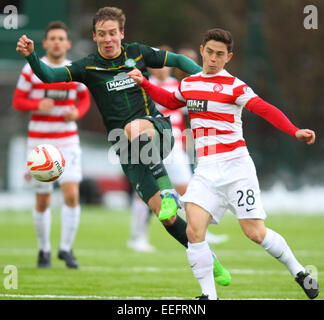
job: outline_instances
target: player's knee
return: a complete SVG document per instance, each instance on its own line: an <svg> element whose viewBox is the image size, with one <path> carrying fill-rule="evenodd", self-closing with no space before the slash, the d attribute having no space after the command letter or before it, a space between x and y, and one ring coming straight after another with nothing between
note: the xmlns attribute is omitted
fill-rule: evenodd
<svg viewBox="0 0 324 320"><path fill-rule="evenodd" d="M42 213L46 211L49 206L49 202L47 201L38 201L36 204L36 208L37 212Z"/></svg>
<svg viewBox="0 0 324 320"><path fill-rule="evenodd" d="M50 195L48 194L38 194L36 198L36 208L37 212L42 213L46 211L50 204Z"/></svg>
<svg viewBox="0 0 324 320"><path fill-rule="evenodd" d="M74 207L78 205L79 203L79 198L77 192L74 192L73 191L66 193L64 196L64 201L66 205L70 207Z"/></svg>
<svg viewBox="0 0 324 320"><path fill-rule="evenodd" d="M246 230L245 233L248 238L253 241L259 244L263 242L264 237L263 233L258 230L253 230L253 229L251 230Z"/></svg>
<svg viewBox="0 0 324 320"><path fill-rule="evenodd" d="M132 141L141 135L144 134L148 136L148 138L152 139L153 138L155 134L155 130L153 125L149 120L141 119L136 119L128 123L124 128L124 132L128 139L128 140Z"/></svg>
<svg viewBox="0 0 324 320"><path fill-rule="evenodd" d="M131 137L131 123L128 123L124 128L124 132L127 138L130 139Z"/></svg>
<svg viewBox="0 0 324 320"><path fill-rule="evenodd" d="M196 243L204 241L205 237L205 235L203 231L196 227L190 224L187 224L186 232L189 242L194 243Z"/></svg>
<svg viewBox="0 0 324 320"><path fill-rule="evenodd" d="M136 119L127 124L124 128L124 132L127 138L131 141L132 141L137 137L140 135L140 124L139 120Z"/></svg>

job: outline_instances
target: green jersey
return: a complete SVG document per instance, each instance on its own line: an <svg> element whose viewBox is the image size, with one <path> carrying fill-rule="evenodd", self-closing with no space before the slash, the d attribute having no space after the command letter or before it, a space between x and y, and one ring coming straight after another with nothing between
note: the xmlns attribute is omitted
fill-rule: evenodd
<svg viewBox="0 0 324 320"><path fill-rule="evenodd" d="M157 110L151 98L145 93L144 89L140 87L126 74L135 68L137 68L143 72L144 76L148 77L147 67L156 68L161 68L164 66L176 67L190 74L201 72L201 67L185 56L143 45L135 42L130 44L124 44L121 48L120 56L110 59L103 58L98 51L80 60L76 61L65 67L57 68L51 68L41 61L35 51L26 58L34 72L42 81L47 83L69 81L75 81L84 83L90 90L102 115L104 123L108 132L115 128L124 128L127 123L135 119L144 117L155 119L161 115Z"/></svg>
<svg viewBox="0 0 324 320"><path fill-rule="evenodd" d="M136 43L124 44L121 48L121 54L115 58L109 59L103 58L98 51L85 58L74 62L66 66L71 76L71 81L76 81L84 83L91 92L102 115L104 123L108 132L113 129L118 128L123 128L129 122L137 118L148 116L156 117L160 114L151 98L145 92L135 81L128 76L128 72L136 68L140 70L144 76L148 77L147 67L156 68L162 68L165 64L167 56L167 52L134 42Z"/></svg>
<svg viewBox="0 0 324 320"><path fill-rule="evenodd" d="M201 67L187 57L136 43L122 45L120 56L110 59L105 59L98 51L65 67L57 68L51 68L41 61L35 51L26 58L34 72L43 82L47 83L73 81L82 82L88 87L94 98L99 109L108 132L115 128L122 129L132 120L143 118L151 121L161 138L159 149L162 159L171 151L174 140L171 131L171 123L169 118L165 118L159 113L150 97L127 74L136 67L147 77L148 76L147 67L156 68L162 68L163 66L176 67L189 74L194 74L201 71ZM160 189L155 178L146 165L133 164L127 158L125 163L121 162L123 170L133 186L146 202ZM131 157L131 152L125 155ZM130 147L129 141L126 147Z"/></svg>

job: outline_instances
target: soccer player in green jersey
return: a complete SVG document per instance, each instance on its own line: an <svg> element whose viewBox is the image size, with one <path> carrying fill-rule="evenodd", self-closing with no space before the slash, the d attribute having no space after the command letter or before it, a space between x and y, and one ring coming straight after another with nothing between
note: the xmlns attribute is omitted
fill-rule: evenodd
<svg viewBox="0 0 324 320"><path fill-rule="evenodd" d="M120 157L123 170L134 188L140 196L150 207L171 235L183 245L188 247L188 239L186 233L186 222L177 215L178 204L177 197L163 164L162 160L171 150L173 143L170 118L164 118L156 108L154 102L136 82L128 76L128 72L136 68L140 69L144 75L148 76L147 67L158 68L165 66L176 67L190 74L194 74L201 71L201 67L187 57L137 43L122 43L124 36L125 15L121 9L113 7L105 7L98 10L93 20L93 39L97 44L98 50L83 59L73 62L65 67L53 69L42 63L34 50L34 42L25 35L19 39L16 50L26 58L36 75L44 82L61 82L76 81L84 83L88 88L93 96L101 114L108 133L108 139L115 135L120 140L114 144ZM229 274L215 259L215 281L227 285L230 280ZM151 157L141 157L146 150L150 150Z"/></svg>

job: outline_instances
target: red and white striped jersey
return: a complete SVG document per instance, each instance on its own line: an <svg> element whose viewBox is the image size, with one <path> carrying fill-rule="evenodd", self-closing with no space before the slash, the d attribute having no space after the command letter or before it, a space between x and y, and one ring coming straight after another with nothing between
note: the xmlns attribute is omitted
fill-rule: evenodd
<svg viewBox="0 0 324 320"><path fill-rule="evenodd" d="M35 75L30 66L26 64L22 71L18 81L16 90L18 93L25 94L26 98L31 102L31 106L29 110L26 109L21 111L31 111L31 116L28 128L28 149L43 143L50 143L60 147L64 147L79 144L79 139L76 121L64 122L64 115L70 110L75 107L77 98L88 90L85 85L76 82L44 83ZM38 103L45 98L50 98L54 100L54 106L50 112L44 112L37 110ZM71 62L67 59L60 65L54 65L49 62L45 56L41 60L48 65L52 67L61 67ZM89 108L89 102L88 104L85 111Z"/></svg>
<svg viewBox="0 0 324 320"><path fill-rule="evenodd" d="M156 102L155 102L157 109L162 113L165 118L170 116L170 120L172 125L172 129L175 142L173 149L182 150L183 148L183 132L186 126L185 123L185 119L183 109L178 109L172 110L164 107ZM179 85L179 81L173 77L169 77L163 81L161 81L154 76L150 76L150 82L155 85L164 89L170 92L176 91Z"/></svg>
<svg viewBox="0 0 324 320"><path fill-rule="evenodd" d="M250 87L240 80L230 74L225 69L214 75L199 73L191 76L182 80L178 89L174 92L175 96L178 100L186 102L188 111L198 159L198 163L213 162L216 160L226 160L241 156L248 154L245 141L243 137L241 116L243 107L245 107L249 100L257 96Z"/></svg>

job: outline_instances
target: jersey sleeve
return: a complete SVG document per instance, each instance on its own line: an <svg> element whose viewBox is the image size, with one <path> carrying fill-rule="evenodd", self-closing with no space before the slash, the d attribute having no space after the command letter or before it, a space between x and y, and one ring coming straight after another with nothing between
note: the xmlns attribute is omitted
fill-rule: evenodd
<svg viewBox="0 0 324 320"><path fill-rule="evenodd" d="M28 63L23 68L18 80L16 88L23 91L28 92L30 92L32 88L31 75L32 77L32 71Z"/></svg>
<svg viewBox="0 0 324 320"><path fill-rule="evenodd" d="M166 59L165 65L171 67L176 67L183 71L183 72L187 73L191 75L198 73L202 71L202 68L191 59L185 56L180 54L176 54L172 52L168 52Z"/></svg>
<svg viewBox="0 0 324 320"><path fill-rule="evenodd" d="M174 93L175 98L179 100L179 101L186 102L186 101L183 96L181 90L182 81L181 81L178 86L178 87Z"/></svg>
<svg viewBox="0 0 324 320"><path fill-rule="evenodd" d="M239 106L245 107L246 105L249 101L257 96L251 88L241 80L235 79L234 87L233 90L233 94L235 101L235 103Z"/></svg>
<svg viewBox="0 0 324 320"><path fill-rule="evenodd" d="M294 125L282 111L258 97L253 97L255 98L250 99L246 105L246 109L260 116L266 120L278 129L289 134L296 139L296 132L300 129Z"/></svg>
<svg viewBox="0 0 324 320"><path fill-rule="evenodd" d="M74 81L84 83L85 81L86 68L85 70L86 63L85 59L81 59L70 63L65 66L68 72L70 77L70 81Z"/></svg>
<svg viewBox="0 0 324 320"><path fill-rule="evenodd" d="M38 106L41 99L30 99L29 96L33 86L32 83L32 77L33 73L29 65L30 64L26 64L23 69L19 77L17 84L12 101L12 105L14 109L18 111L27 112L31 111L38 110Z"/></svg>
<svg viewBox="0 0 324 320"><path fill-rule="evenodd" d="M64 67L52 68L40 60L35 50L28 56L24 58L29 62L30 66L39 79L46 83L61 82L63 82L70 81L70 77L66 68Z"/></svg>
<svg viewBox="0 0 324 320"><path fill-rule="evenodd" d="M145 77L140 85L150 96L154 101L163 106L169 109L177 109L185 106L185 102L181 101L175 97L174 92L170 92L149 82Z"/></svg>
<svg viewBox="0 0 324 320"><path fill-rule="evenodd" d="M83 84L80 84L77 89L77 94L78 100L77 107L79 114L79 119L83 117L87 112L89 109L91 103L89 91Z"/></svg>
<svg viewBox="0 0 324 320"><path fill-rule="evenodd" d="M153 68L160 68L164 67L166 61L167 55L167 51L159 49L144 45L140 44L139 45L140 51L147 66Z"/></svg>

